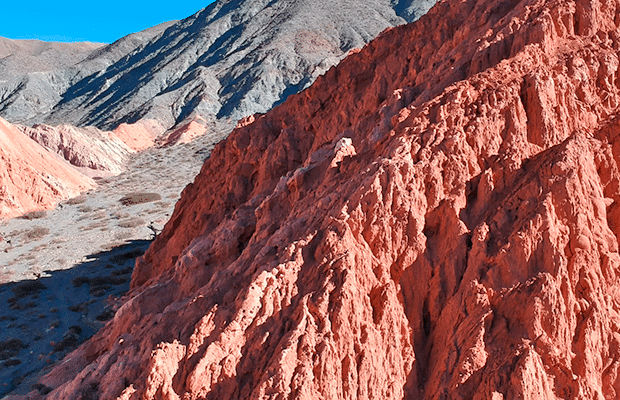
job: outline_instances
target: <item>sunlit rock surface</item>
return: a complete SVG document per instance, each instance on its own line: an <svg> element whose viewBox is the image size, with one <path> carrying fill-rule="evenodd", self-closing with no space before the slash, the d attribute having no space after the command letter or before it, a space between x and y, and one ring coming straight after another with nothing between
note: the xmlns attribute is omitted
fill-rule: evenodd
<svg viewBox="0 0 620 400"><path fill-rule="evenodd" d="M488 399L616 399L620 392L619 256L620 140L618 64L619 2L530 0L486 1L442 1L416 23L391 29L331 70L307 89L265 115L248 118L213 151L194 183L186 188L170 222L136 266L127 300L107 326L41 380L52 399L69 399L88 396L105 399L327 398Z"/></svg>

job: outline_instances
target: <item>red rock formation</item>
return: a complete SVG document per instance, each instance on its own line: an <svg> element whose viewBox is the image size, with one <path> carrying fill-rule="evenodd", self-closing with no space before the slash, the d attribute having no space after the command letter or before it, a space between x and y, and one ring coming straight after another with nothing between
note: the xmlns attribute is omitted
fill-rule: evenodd
<svg viewBox="0 0 620 400"><path fill-rule="evenodd" d="M145 119L132 124L124 123L120 124L117 128L110 132L110 137L115 137L121 140L130 148L136 151L142 151L154 146L157 138L165 132L165 129L162 124L155 120Z"/></svg>
<svg viewBox="0 0 620 400"><path fill-rule="evenodd" d="M194 183L186 188L170 222L136 267L128 299L105 328L40 381L53 389L49 398L154 399L278 398L539 399L571 398L614 399L620 396L620 300L618 238L620 231L620 92L618 70L620 2L578 0L443 1L417 23L390 30L317 80L316 84L265 115L244 122L214 150Z"/></svg>
<svg viewBox="0 0 620 400"><path fill-rule="evenodd" d="M194 116L174 128L157 139L157 144L162 147L165 146L185 144L190 142L196 138L205 134L209 129L207 125L209 121L199 116Z"/></svg>
<svg viewBox="0 0 620 400"><path fill-rule="evenodd" d="M39 209L52 208L58 201L78 194L83 191L94 187L94 182L89 178L76 170L61 158L54 156L15 127L0 118L0 219L9 218L31 211Z"/></svg>
<svg viewBox="0 0 620 400"><path fill-rule="evenodd" d="M127 156L133 152L125 143L116 137L110 135L110 132L103 132L93 127L80 128L67 125L62 125L55 127L44 125L36 125L32 127L18 126L18 128L32 139L50 151L59 155L75 166L84 168L90 171L82 170L91 176L116 175L122 172Z"/></svg>

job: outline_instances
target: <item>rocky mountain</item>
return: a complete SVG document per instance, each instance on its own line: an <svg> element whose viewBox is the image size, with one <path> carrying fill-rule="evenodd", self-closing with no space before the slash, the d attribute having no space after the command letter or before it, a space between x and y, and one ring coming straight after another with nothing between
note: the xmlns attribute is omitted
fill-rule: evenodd
<svg viewBox="0 0 620 400"><path fill-rule="evenodd" d="M171 21L125 37L110 45L87 43L53 43L0 39L0 115L18 125L21 130L48 150L63 157L93 178L121 173L127 155L133 151L142 151L151 147L186 143L207 132L210 137L220 137L216 125L229 124L242 116L265 111L291 94L310 84L316 77L345 56L349 50L362 46L385 28L416 19L433 4L435 0L367 0L363 2L329 2L323 3L283 0L277 2L229 0L217 2L184 21Z"/></svg>
<svg viewBox="0 0 620 400"><path fill-rule="evenodd" d="M576 0L449 0L440 2L416 23L391 29L316 80L312 86L266 114L244 119L233 133L215 148L193 184L185 189L169 223L134 268L130 293L109 324L41 379L31 398L47 393L53 399L95 398L106 399L324 398L491 399L615 399L620 393L619 253L620 152L619 1Z"/></svg>
<svg viewBox="0 0 620 400"><path fill-rule="evenodd" d="M11 122L43 122L42 116L49 112L62 98L63 93L73 84L114 64L159 34L177 21L171 21L125 37L109 45L93 43L52 43L33 40L12 40L0 37L0 115Z"/></svg>
<svg viewBox="0 0 620 400"><path fill-rule="evenodd" d="M44 72L67 68L72 66L78 63L95 51L105 46L104 44L83 42L73 43L68 43L46 42L35 40L12 40L0 37L0 76L3 81L19 76L30 73Z"/></svg>
<svg viewBox="0 0 620 400"><path fill-rule="evenodd" d="M337 63L352 49L361 47L386 28L417 19L434 4L434 0L307 1L291 0L220 0L182 21L125 38L107 47L99 49L72 67L44 74L31 74L13 77L0 85L0 115L11 121L29 125L34 123L90 125L106 130L112 130L122 123L135 123L142 120L157 121L162 124L162 132L175 126L197 124L217 118L234 120L259 112L264 112L290 95L306 87L318 76Z"/></svg>

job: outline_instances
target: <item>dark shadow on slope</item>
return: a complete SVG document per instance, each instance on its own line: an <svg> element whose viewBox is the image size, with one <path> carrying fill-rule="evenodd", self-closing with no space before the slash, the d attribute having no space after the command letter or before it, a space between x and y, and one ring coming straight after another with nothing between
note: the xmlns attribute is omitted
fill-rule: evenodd
<svg viewBox="0 0 620 400"><path fill-rule="evenodd" d="M137 240L112 249L88 256L86 261L70 269L47 272L39 280L30 280L0 285L0 397L16 389L16 393L26 393L31 390L36 377L83 342L91 337L113 317L122 297L128 290L135 259L146 251L151 241ZM44 393L46 388L38 388Z"/></svg>

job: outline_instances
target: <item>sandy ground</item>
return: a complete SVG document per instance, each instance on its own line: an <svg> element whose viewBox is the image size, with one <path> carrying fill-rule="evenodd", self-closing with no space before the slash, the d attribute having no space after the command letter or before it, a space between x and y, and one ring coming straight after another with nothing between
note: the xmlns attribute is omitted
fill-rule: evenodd
<svg viewBox="0 0 620 400"><path fill-rule="evenodd" d="M183 188L194 179L213 146L229 132L231 126L220 126L214 133L202 137L189 144L161 149L153 149L133 156L129 161L127 171L117 177L100 180L98 189L64 202L53 210L0 222L0 348L0 397L9 393L24 393L30 390L36 377L97 331L112 317L128 287L136 257L142 254L169 218Z"/></svg>

